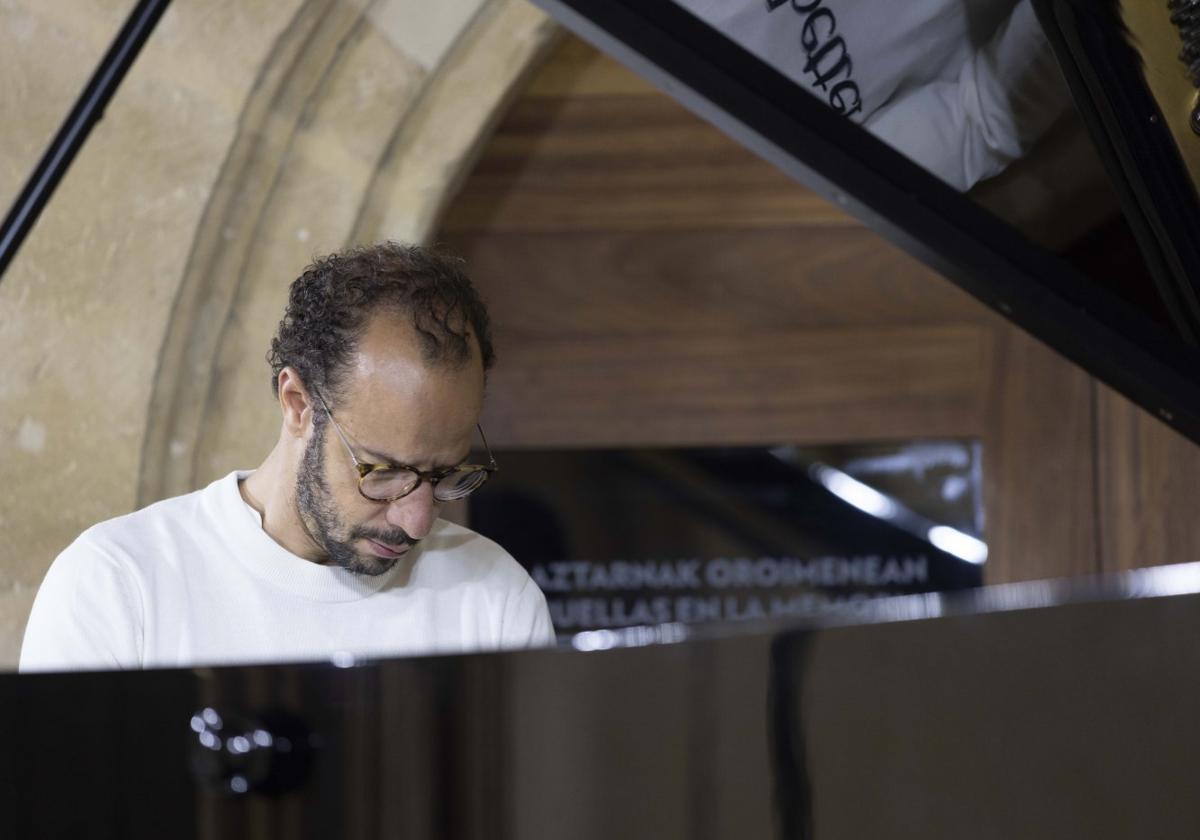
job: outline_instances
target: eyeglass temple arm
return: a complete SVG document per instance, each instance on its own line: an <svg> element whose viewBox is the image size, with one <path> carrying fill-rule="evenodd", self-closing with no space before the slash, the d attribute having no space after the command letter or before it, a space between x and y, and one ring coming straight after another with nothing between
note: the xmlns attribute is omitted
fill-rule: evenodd
<svg viewBox="0 0 1200 840"><path fill-rule="evenodd" d="M491 451L482 428L481 424L477 424L477 429L484 444L489 460L489 465L493 470L499 468L493 454Z"/></svg>
<svg viewBox="0 0 1200 840"><path fill-rule="evenodd" d="M353 462L360 475L365 475L364 467L366 466L359 462L348 440L340 428L322 395L318 393L316 395L327 415L336 432L343 443Z"/></svg>

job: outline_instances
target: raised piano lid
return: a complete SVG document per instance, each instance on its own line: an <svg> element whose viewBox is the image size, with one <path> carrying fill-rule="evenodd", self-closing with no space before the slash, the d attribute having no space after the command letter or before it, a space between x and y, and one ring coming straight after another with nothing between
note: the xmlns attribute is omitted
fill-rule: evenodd
<svg viewBox="0 0 1200 840"><path fill-rule="evenodd" d="M1120 166L1105 149L1112 127L1089 117L1094 145L1075 111L1067 106L1059 123L1011 171L961 192L870 133L879 126L839 115L831 105L852 106L849 93L833 104L809 95L795 66L760 59L780 55L779 46L755 42L755 32L722 21L736 4L762 17L775 15L765 32L779 31L802 51L805 19L783 31L788 18L830 11L809 33L818 49L850 12L866 17L871 0L724 0L533 0L570 29L624 63L797 180L838 205L1040 339L1195 441L1200 439L1200 357L1193 340L1200 332L1200 308L1192 305L1200 272L1188 269L1193 227L1145 224L1156 194L1131 195L1129 166L1122 177L1110 178ZM923 10L926 21L957 14L1001 19L1030 0L926 0L905 4L877 0L867 30L883 44L898 43L886 30ZM1081 110L1090 115L1098 108L1076 76L1088 61L1084 51L1066 43L1078 34L1067 11L1090 5L1071 0L1035 0ZM912 126L893 113L889 123L900 131L875 130L878 135L894 139ZM1173 182L1182 195L1190 188L1186 170ZM871 46L858 43L858 68ZM1140 190L1148 183L1135 172L1131 177ZM923 38L934 24L912 30ZM871 60L872 72L888 63Z"/></svg>
<svg viewBox="0 0 1200 840"><path fill-rule="evenodd" d="M347 655L325 663L82 674L0 675L0 836L51 838L489 838L714 838L1047 838L1194 837L1200 818L1192 770L1200 739L1200 563L1083 582L1016 584L949 596L926 595L871 602L799 623L740 626L634 628L583 635L568 649L357 662Z"/></svg>

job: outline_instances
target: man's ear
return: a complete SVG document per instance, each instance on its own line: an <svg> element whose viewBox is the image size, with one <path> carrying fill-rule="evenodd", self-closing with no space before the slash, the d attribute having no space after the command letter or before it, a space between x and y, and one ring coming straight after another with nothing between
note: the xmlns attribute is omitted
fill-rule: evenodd
<svg viewBox="0 0 1200 840"><path fill-rule="evenodd" d="M283 368L278 375L278 397L281 409L284 431L297 438L303 438L311 424L314 407L313 400L295 368L289 366Z"/></svg>

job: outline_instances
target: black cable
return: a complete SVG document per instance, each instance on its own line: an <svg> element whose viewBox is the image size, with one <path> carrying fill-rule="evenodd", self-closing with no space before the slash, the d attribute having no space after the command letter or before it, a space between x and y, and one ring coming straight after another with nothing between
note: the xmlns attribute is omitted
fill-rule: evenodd
<svg viewBox="0 0 1200 840"><path fill-rule="evenodd" d="M29 231L33 226L96 122L102 118L105 108L171 0L139 0L78 99L0 226L0 280Z"/></svg>

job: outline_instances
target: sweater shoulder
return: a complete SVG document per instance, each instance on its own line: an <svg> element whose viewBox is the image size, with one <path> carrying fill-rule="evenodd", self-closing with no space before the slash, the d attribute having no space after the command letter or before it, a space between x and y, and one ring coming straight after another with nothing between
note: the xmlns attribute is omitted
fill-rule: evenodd
<svg viewBox="0 0 1200 840"><path fill-rule="evenodd" d="M213 496L220 491L219 481L207 487L190 493L158 501L138 510L100 522L83 531L68 550L90 549L99 551L113 557L137 562L152 547L161 548L164 544L181 539L190 539L198 523L211 515L207 511L212 509Z"/></svg>

